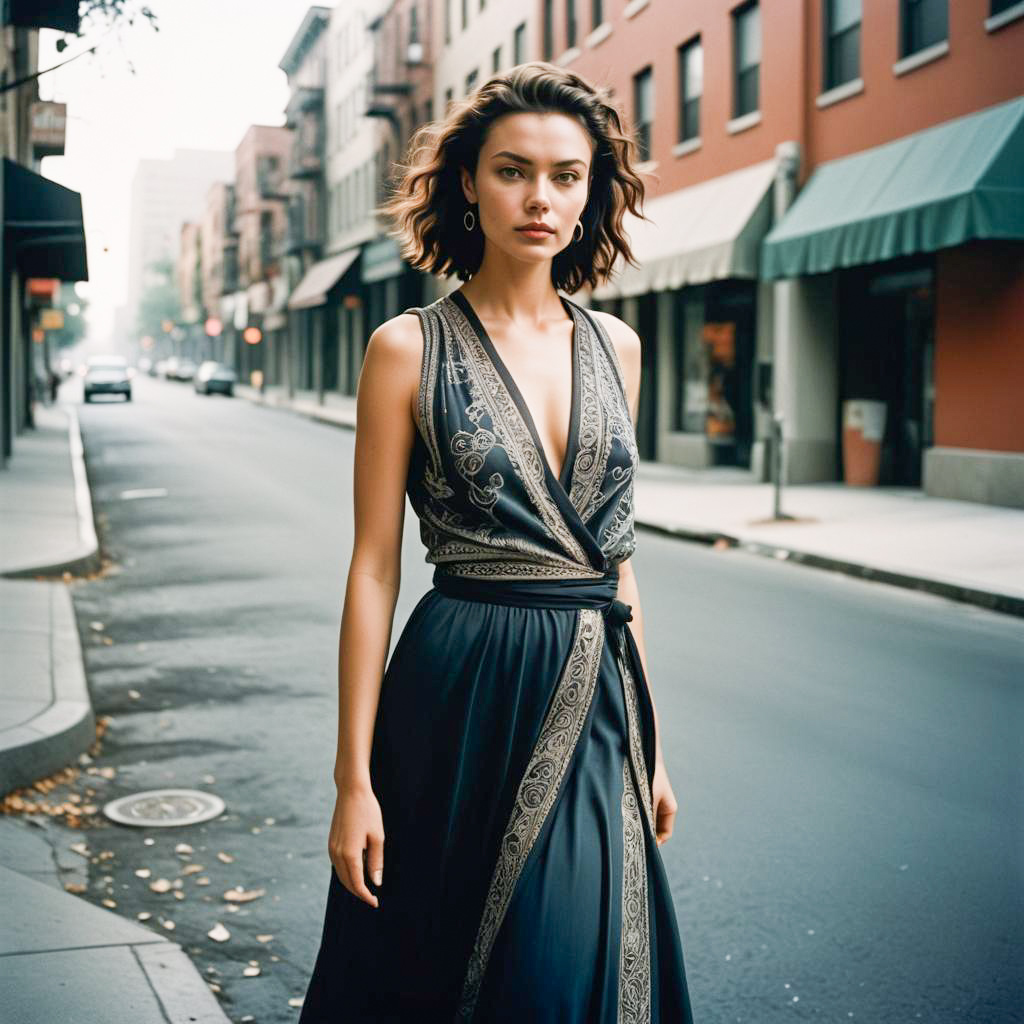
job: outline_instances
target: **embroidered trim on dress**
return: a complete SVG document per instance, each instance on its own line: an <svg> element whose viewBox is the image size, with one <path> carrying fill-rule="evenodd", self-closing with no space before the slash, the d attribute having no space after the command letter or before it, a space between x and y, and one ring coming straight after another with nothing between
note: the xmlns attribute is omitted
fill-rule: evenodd
<svg viewBox="0 0 1024 1024"><path fill-rule="evenodd" d="M618 1024L649 1024L651 1011L651 975L649 919L646 864L643 827L636 794L630 776L628 760L624 758L622 775L623 791L621 804L623 836L622 912L622 936L620 950Z"/></svg>
<svg viewBox="0 0 1024 1024"><path fill-rule="evenodd" d="M571 557L584 564L589 561L583 549L567 525L564 517L554 501L546 481L544 463L522 415L468 318L450 296L446 296L442 301L460 346L470 351L472 357L464 362L469 370L468 381L474 405L486 407L497 442L506 452L549 533Z"/></svg>
<svg viewBox="0 0 1024 1024"><path fill-rule="evenodd" d="M494 942L523 867L547 819L574 751L595 692L605 638L604 620L599 609L580 608L571 650L518 788L513 808L503 836L464 981L456 1019L465 1022L472 1018Z"/></svg>
<svg viewBox="0 0 1024 1024"><path fill-rule="evenodd" d="M640 801L650 828L652 838L656 840L656 827L646 766L643 751L643 744L640 726L640 715L636 690L636 683L629 667L629 660L624 654L620 646L616 653L616 660L619 666L623 686L627 716L629 751L641 797Z"/></svg>

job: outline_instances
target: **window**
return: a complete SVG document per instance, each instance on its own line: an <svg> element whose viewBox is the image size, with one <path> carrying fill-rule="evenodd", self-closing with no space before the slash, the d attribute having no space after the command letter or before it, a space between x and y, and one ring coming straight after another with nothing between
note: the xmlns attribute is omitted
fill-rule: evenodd
<svg viewBox="0 0 1024 1024"><path fill-rule="evenodd" d="M526 24L525 22L515 28L513 39L513 64L518 65L526 61L525 46Z"/></svg>
<svg viewBox="0 0 1024 1024"><path fill-rule="evenodd" d="M442 0L443 8L444 36L444 40L445 44L451 44L451 6L452 0Z"/></svg>
<svg viewBox="0 0 1024 1024"><path fill-rule="evenodd" d="M759 69L761 58L761 35L759 5L753 1L733 11L734 29L734 54L735 72L733 117L737 117L759 110Z"/></svg>
<svg viewBox="0 0 1024 1024"><path fill-rule="evenodd" d="M574 48L577 41L576 26L576 17L575 0L566 0L566 40L567 48Z"/></svg>
<svg viewBox="0 0 1024 1024"><path fill-rule="evenodd" d="M409 24L409 32L408 41L410 45L419 42L419 32L418 9L415 5L410 9Z"/></svg>
<svg viewBox="0 0 1024 1024"><path fill-rule="evenodd" d="M990 17L999 14L1011 7L1015 6L1020 0L990 0Z"/></svg>
<svg viewBox="0 0 1024 1024"><path fill-rule="evenodd" d="M948 0L902 0L902 56L908 56L928 47L944 41L948 38Z"/></svg>
<svg viewBox="0 0 1024 1024"><path fill-rule="evenodd" d="M649 67L636 74L633 79L634 93L634 133L638 148L638 158L643 161L650 159L651 149L651 128L653 120L653 69Z"/></svg>
<svg viewBox="0 0 1024 1024"><path fill-rule="evenodd" d="M603 0L592 0L591 7L591 19L592 29L598 28L604 21L604 7Z"/></svg>
<svg viewBox="0 0 1024 1024"><path fill-rule="evenodd" d="M428 123L434 121L433 112L433 100L429 98L425 101L424 108L424 120Z"/></svg>
<svg viewBox="0 0 1024 1024"><path fill-rule="evenodd" d="M679 107L680 111L679 142L700 138L700 104L703 86L703 52L701 38L697 37L679 48L679 74L680 92Z"/></svg>
<svg viewBox="0 0 1024 1024"><path fill-rule="evenodd" d="M446 114L450 107L453 100L453 88L450 87L445 90L445 102Z"/></svg>
<svg viewBox="0 0 1024 1024"><path fill-rule="evenodd" d="M824 79L823 86L826 91L860 77L860 35L862 16L862 0L825 0L825 30Z"/></svg>
<svg viewBox="0 0 1024 1024"><path fill-rule="evenodd" d="M501 47L499 46L494 49L492 56L492 73L495 74L501 69Z"/></svg>
<svg viewBox="0 0 1024 1024"><path fill-rule="evenodd" d="M466 76L465 83L465 92L468 96L476 87L479 73L479 69L474 69Z"/></svg>
<svg viewBox="0 0 1024 1024"><path fill-rule="evenodd" d="M551 61L553 56L553 0L544 0L543 10L542 39L542 53L544 61Z"/></svg>
<svg viewBox="0 0 1024 1024"><path fill-rule="evenodd" d="M469 19L469 5L468 0L461 0L461 26L464 31L467 28Z"/></svg>

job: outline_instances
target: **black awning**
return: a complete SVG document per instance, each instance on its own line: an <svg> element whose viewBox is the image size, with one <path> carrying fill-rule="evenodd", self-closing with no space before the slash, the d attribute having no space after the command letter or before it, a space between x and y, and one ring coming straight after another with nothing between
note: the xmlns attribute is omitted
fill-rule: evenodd
<svg viewBox="0 0 1024 1024"><path fill-rule="evenodd" d="M35 173L5 157L3 163L4 243L9 259L24 276L58 278L65 281L88 280L85 234L80 194Z"/></svg>
<svg viewBox="0 0 1024 1024"><path fill-rule="evenodd" d="M29 28L48 28L67 33L77 34L80 28L79 7L79 0L0 0L0 5L4 16L1 20L10 25Z"/></svg>

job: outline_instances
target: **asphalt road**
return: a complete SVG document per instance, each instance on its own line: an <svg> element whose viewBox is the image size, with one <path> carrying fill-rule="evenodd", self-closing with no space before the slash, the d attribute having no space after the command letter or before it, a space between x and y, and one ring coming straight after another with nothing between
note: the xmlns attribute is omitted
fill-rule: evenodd
<svg viewBox="0 0 1024 1024"><path fill-rule="evenodd" d="M675 836L661 849L673 886L697 1024L839 1021L1003 1024L1024 1019L1024 810L1021 748L1024 623L974 607L732 550L720 552L642 531L634 563L640 587L651 675L671 780L680 804ZM202 826L148 832L111 825L85 838L113 855L93 871L88 900L114 894L119 913L175 920L174 935L212 981L233 1021L295 1021L288 999L302 994L317 951L330 866L325 843L334 794L337 632L351 542L352 433L236 399L196 396L188 385L137 378L134 402L104 401L81 407L80 416L101 540L113 563L103 577L73 589L97 713L114 716L98 763L115 769L108 796L172 784L208 789L227 800L227 816ZM430 580L411 507L407 510L402 592L391 643ZM185 876L182 899L152 893L136 868L174 879L183 863L173 846L188 841L212 883L204 889ZM234 885L266 894L230 914L220 894ZM218 920L232 933L224 944L206 937ZM262 968L258 977L242 976L251 960Z"/></svg>

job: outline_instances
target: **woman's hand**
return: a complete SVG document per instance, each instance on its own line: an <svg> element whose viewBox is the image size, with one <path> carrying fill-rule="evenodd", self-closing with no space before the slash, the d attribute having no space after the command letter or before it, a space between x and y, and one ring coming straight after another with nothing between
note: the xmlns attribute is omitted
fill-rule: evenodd
<svg viewBox="0 0 1024 1024"><path fill-rule="evenodd" d="M668 779L667 772L663 761L660 757L657 761L652 781L652 801L656 824L656 837L659 847L672 835L675 816L678 806Z"/></svg>
<svg viewBox="0 0 1024 1024"><path fill-rule="evenodd" d="M377 908L379 904L377 896L370 891L364 880L363 854L366 850L366 868L375 886L380 887L382 883L384 834L380 806L369 784L348 784L339 786L329 837L329 854L340 883L354 895Z"/></svg>

